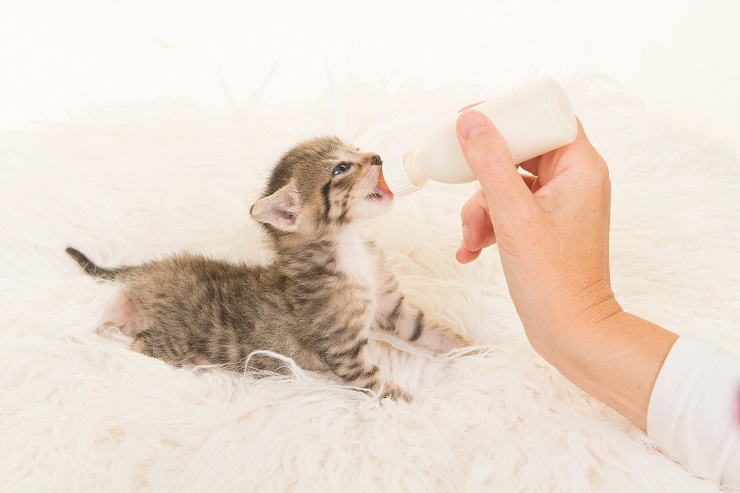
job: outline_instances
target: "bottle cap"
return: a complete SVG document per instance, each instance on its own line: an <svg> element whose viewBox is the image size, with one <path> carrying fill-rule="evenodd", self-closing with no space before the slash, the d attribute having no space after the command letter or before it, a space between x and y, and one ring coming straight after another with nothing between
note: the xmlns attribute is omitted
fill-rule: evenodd
<svg viewBox="0 0 740 493"><path fill-rule="evenodd" d="M382 171L386 183L391 192L396 196L404 196L422 189L418 187L409 179L405 169L405 161L406 155L404 155L390 163L383 164Z"/></svg>

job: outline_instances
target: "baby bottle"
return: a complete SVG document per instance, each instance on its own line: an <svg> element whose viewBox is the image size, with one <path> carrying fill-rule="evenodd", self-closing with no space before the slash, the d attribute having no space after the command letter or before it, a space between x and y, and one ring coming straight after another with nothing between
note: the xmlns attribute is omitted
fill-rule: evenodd
<svg viewBox="0 0 740 493"><path fill-rule="evenodd" d="M487 115L504 138L515 165L573 142L577 134L576 118L570 102L562 86L553 79L543 78L522 86L512 89L478 105L473 108ZM383 178L393 195L402 196L420 190L427 180L452 184L472 182L476 179L465 160L456 135L456 123L459 115L455 114L444 120L433 129L420 147L404 154L402 160L394 160L383 165Z"/></svg>

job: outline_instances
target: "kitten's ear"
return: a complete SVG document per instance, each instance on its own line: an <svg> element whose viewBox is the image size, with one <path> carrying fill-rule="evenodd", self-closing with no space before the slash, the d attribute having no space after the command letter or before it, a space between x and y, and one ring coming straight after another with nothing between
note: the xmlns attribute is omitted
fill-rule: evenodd
<svg viewBox="0 0 740 493"><path fill-rule="evenodd" d="M250 211L251 216L256 220L261 223L269 224L283 231L290 232L297 230L297 217L300 211L300 202L298 194L290 182L271 195L259 199L252 207Z"/></svg>

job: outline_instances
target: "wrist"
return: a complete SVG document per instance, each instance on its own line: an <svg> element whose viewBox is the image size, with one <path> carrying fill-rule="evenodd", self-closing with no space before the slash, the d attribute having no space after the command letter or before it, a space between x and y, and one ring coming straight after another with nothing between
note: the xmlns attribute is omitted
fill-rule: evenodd
<svg viewBox="0 0 740 493"><path fill-rule="evenodd" d="M609 332L609 327L616 325L619 318L625 312L616 300L611 289L605 289L602 295L594 297L586 306L578 307L566 301L560 301L560 306L570 306L568 312L559 311L550 315L538 330L533 326L526 331L530 342L536 352L555 367L559 368L560 360L571 359L585 347L605 338Z"/></svg>
<svg viewBox="0 0 740 493"><path fill-rule="evenodd" d="M555 342L550 342L547 348L541 348L537 351L567 378L583 390L605 403L629 419L642 429L646 428L647 409L654 384L661 367L677 336L671 332L631 314L624 312L621 307L602 318L594 318L591 323L566 332Z"/></svg>

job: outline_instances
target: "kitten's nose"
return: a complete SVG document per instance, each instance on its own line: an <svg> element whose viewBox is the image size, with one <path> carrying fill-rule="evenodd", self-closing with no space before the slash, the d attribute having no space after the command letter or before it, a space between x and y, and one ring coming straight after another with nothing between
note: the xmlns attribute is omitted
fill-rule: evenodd
<svg viewBox="0 0 740 493"><path fill-rule="evenodd" d="M361 154L360 164L364 165L368 164L376 166L383 165L382 160L380 156L376 154L370 152L366 152Z"/></svg>

